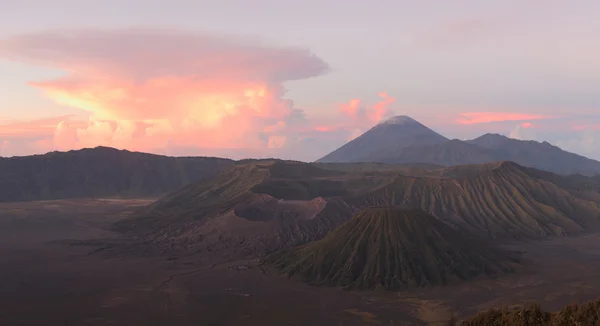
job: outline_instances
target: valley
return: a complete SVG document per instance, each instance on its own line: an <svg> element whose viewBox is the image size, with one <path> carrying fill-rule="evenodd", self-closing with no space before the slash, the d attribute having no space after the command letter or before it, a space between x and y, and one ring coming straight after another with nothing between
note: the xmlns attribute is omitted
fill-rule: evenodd
<svg viewBox="0 0 600 326"><path fill-rule="evenodd" d="M0 0L0 326L600 326L600 19L600 1L347 1L148 1Z"/></svg>
<svg viewBox="0 0 600 326"><path fill-rule="evenodd" d="M447 166L426 160L390 163L368 162L304 162L273 159L230 160L202 157L172 157L100 148L0 160L0 254L0 325L235 325L447 325L450 318L465 319L487 309L538 303L546 310L557 310L566 304L594 299L598 296L600 221L600 179L582 174L557 174L503 160L474 164ZM424 131L412 120L398 118L385 125L385 130L399 127ZM433 137L431 146L446 146L443 138ZM399 153L416 153L411 146L398 148ZM490 140L484 146L499 146Z"/></svg>
<svg viewBox="0 0 600 326"><path fill-rule="evenodd" d="M164 197L137 212L132 218L115 224L115 230L144 239L167 250L189 253L202 252L207 259L227 257L232 259L251 258L320 239L347 221L361 209L373 206L392 205L421 210L430 214L464 234L490 240L507 239L541 239L546 237L574 235L585 230L600 220L600 196L595 179L565 177L523 167L510 162L505 162L427 170L393 170L352 172L326 169L307 163L267 160L237 165L211 180L190 185Z"/></svg>
<svg viewBox="0 0 600 326"><path fill-rule="evenodd" d="M575 236L533 241L507 241L500 243L503 248L525 252L521 258L526 262L517 272L494 279L482 279L450 284L446 286L398 292L365 290L349 291L333 288L312 286L281 276L263 273L256 260L237 260L214 264L203 264L196 254L176 255L158 250L139 250L143 245L110 230L112 222L127 219L136 209L151 200L63 200L57 201L0 204L1 275L0 318L4 324L33 325L61 324L66 325L257 325L274 324L305 325L441 325L452 315L463 318L490 307L512 306L537 301L546 309L557 309L565 304L595 299L600 287L596 272L600 269L599 249L600 233L590 230Z"/></svg>

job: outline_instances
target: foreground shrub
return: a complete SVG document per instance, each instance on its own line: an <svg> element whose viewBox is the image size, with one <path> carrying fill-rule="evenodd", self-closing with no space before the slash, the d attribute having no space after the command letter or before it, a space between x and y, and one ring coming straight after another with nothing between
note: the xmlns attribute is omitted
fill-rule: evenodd
<svg viewBox="0 0 600 326"><path fill-rule="evenodd" d="M481 312L476 315L465 320L460 323L461 326L595 326L600 325L600 299L583 304L573 304L566 306L559 311L555 312L543 312L538 304L528 305L520 308L510 309L506 308L502 309L491 309L485 312ZM453 325L452 321L448 324Z"/></svg>

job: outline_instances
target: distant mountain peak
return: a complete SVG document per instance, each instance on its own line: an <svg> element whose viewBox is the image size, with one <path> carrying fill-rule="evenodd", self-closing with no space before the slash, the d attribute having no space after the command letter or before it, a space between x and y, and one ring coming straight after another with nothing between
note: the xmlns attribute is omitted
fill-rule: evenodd
<svg viewBox="0 0 600 326"><path fill-rule="evenodd" d="M392 117L378 124L361 135L320 159L318 162L326 163L347 162L362 162L385 161L386 157L395 155L401 152L404 148L413 147L438 145L449 140L410 117L401 115Z"/></svg>
<svg viewBox="0 0 600 326"><path fill-rule="evenodd" d="M487 133L472 140L466 142L485 148L492 149L496 148L500 146L504 146L506 143L510 142L511 139L503 135L495 133Z"/></svg>
<svg viewBox="0 0 600 326"><path fill-rule="evenodd" d="M103 146L97 146L93 148L84 148L81 150L89 150L101 152L129 152L126 150L121 150L113 147Z"/></svg>
<svg viewBox="0 0 600 326"><path fill-rule="evenodd" d="M398 115L400 116L395 116L387 119L379 123L380 125L389 124L399 125L417 123L419 122L410 117L405 115Z"/></svg>
<svg viewBox="0 0 600 326"><path fill-rule="evenodd" d="M508 139L508 137L504 135L496 133L487 133L483 135L478 138L493 138L504 139Z"/></svg>

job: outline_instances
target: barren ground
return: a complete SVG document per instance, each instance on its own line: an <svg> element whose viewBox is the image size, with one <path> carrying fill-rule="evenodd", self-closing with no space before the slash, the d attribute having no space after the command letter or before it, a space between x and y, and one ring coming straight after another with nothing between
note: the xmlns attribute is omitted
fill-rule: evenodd
<svg viewBox="0 0 600 326"><path fill-rule="evenodd" d="M549 309L556 309L567 303L594 299L600 295L600 233L590 233L570 238L559 238L538 242L504 244L512 249L525 250L525 266L516 273L496 280L484 280L406 293L352 292L329 288L317 288L276 276L263 274L254 261L226 262L214 265L203 265L197 256L175 257L109 231L110 224L127 216L131 210L150 200L63 200L57 201L0 204L0 325L297 325L434 325L448 319L451 313L461 317L488 308L536 301Z"/></svg>

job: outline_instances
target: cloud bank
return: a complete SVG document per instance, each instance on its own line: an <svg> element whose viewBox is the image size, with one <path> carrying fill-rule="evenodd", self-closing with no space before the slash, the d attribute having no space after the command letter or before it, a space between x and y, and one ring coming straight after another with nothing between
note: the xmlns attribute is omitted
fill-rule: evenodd
<svg viewBox="0 0 600 326"><path fill-rule="evenodd" d="M60 150L104 145L135 150L167 152L178 147L205 149L207 154L213 149L254 149L258 151L285 146L288 120L296 117L293 102L284 98L283 82L319 76L330 70L327 63L304 48L270 46L257 41L222 35L146 29L128 29L109 31L88 30L80 31L59 31L22 35L0 41L0 57L29 64L46 66L64 71L65 75L58 79L30 82L32 86L37 87L57 103L87 111L90 116L89 121L72 121L68 118L57 121L47 142L51 148Z"/></svg>
<svg viewBox="0 0 600 326"><path fill-rule="evenodd" d="M515 139L522 140L536 140L537 136L535 132L535 128L536 128L535 124L534 124L530 122L525 122L518 125L509 133L508 137Z"/></svg>
<svg viewBox="0 0 600 326"><path fill-rule="evenodd" d="M553 118L550 116L535 114L518 113L508 112L466 112L460 114L459 118L455 119L457 123L466 125L486 123L496 122L513 121L535 120L548 119Z"/></svg>
<svg viewBox="0 0 600 326"><path fill-rule="evenodd" d="M331 104L329 117L309 117L287 97L284 82L317 77L330 71L329 64L306 49L295 47L278 47L252 39L209 33L196 33L138 28L122 30L55 31L14 36L0 41L0 58L57 69L65 73L58 79L30 81L30 85L37 88L57 103L87 112L88 120L68 116L53 116L52 112L47 113L48 118L26 121L0 120L0 156L25 155L103 145L119 148L175 155L209 155L234 157L278 157L311 160L319 157L361 134L380 121L393 115L396 99L384 92L377 93L379 100L371 104L357 97L338 105ZM598 140L600 127L581 121L571 127L550 125L558 117L541 114L481 110L465 111L459 114L445 117L436 128L448 126L456 131L456 126L469 125L469 129L485 128L488 133L492 127L506 131L514 138L541 140L567 128L573 135L552 141L566 149L600 159Z"/></svg>

